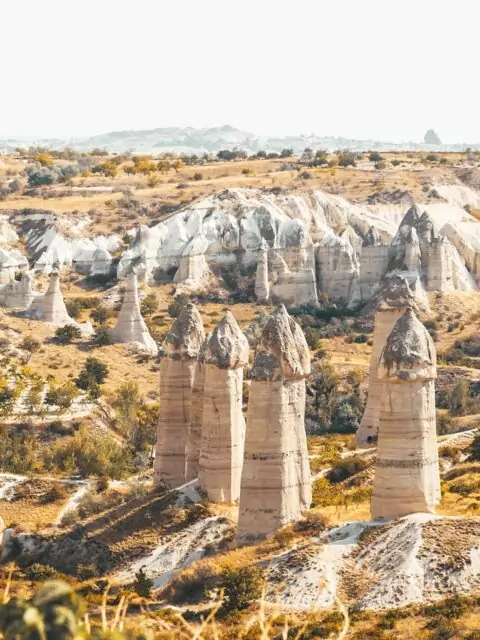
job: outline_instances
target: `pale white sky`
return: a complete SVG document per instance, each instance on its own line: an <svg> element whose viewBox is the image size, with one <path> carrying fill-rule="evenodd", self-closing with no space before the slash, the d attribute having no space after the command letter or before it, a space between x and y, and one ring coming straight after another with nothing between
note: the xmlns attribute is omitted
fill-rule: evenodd
<svg viewBox="0 0 480 640"><path fill-rule="evenodd" d="M0 5L0 136L83 136L121 129L144 129L166 126L210 126L227 123L259 134L280 135L313 132L318 134L397 141L422 139L426 128L435 127L444 142L480 142L479 37L480 1L474 0L39 0L1 0Z"/></svg>

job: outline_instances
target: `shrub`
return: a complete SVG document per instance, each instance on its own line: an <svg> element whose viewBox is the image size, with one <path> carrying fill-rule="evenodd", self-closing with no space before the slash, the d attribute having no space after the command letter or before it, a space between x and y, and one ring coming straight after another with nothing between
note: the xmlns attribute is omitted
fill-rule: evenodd
<svg viewBox="0 0 480 640"><path fill-rule="evenodd" d="M82 335L80 328L73 324L69 324L62 327L58 327L55 332L55 336L60 344L70 344L73 340L80 339Z"/></svg>
<svg viewBox="0 0 480 640"><path fill-rule="evenodd" d="M88 392L92 398L98 398L100 394L100 386L105 380L109 373L109 370L107 366L96 358L90 356L85 362L84 366L80 372L79 376L74 380L77 387Z"/></svg>
<svg viewBox="0 0 480 640"><path fill-rule="evenodd" d="M41 345L40 342L31 336L27 336L21 341L20 348L28 352L30 358L33 353L39 350Z"/></svg>
<svg viewBox="0 0 480 640"><path fill-rule="evenodd" d="M372 162L376 163L382 161L383 159L381 155L378 151L374 151L370 153L368 157L370 162Z"/></svg>
<svg viewBox="0 0 480 640"><path fill-rule="evenodd" d="M157 310L158 306L158 301L154 293L148 295L142 300L141 305L141 311L142 315L146 316L150 316Z"/></svg>
<svg viewBox="0 0 480 640"><path fill-rule="evenodd" d="M154 584L153 580L147 577L143 567L135 574L135 580L133 584L133 588L136 593L141 597L145 598L149 598L151 594L151 590Z"/></svg>
<svg viewBox="0 0 480 640"><path fill-rule="evenodd" d="M243 610L256 600L261 597L264 583L264 573L261 568L254 566L248 566L238 569L224 569L221 574L220 579L220 588L223 589L225 601L222 606L223 611L228 613Z"/></svg>
<svg viewBox="0 0 480 640"><path fill-rule="evenodd" d="M173 318L177 318L184 306L190 302L189 297L185 294L177 294L174 298L171 304L169 305L167 310L169 315Z"/></svg>
<svg viewBox="0 0 480 640"><path fill-rule="evenodd" d="M70 408L74 399L78 394L77 390L71 382L68 382L63 385L58 387L51 387L45 396L45 403L50 406L57 406L62 412Z"/></svg>
<svg viewBox="0 0 480 640"><path fill-rule="evenodd" d="M68 489L65 484L56 481L43 497L43 502L47 504L54 503L61 500L65 500L69 497L69 493Z"/></svg>
<svg viewBox="0 0 480 640"><path fill-rule="evenodd" d="M203 179L203 175L199 172L196 172L193 176L193 180L196 181L201 181Z"/></svg>
<svg viewBox="0 0 480 640"><path fill-rule="evenodd" d="M355 455L340 460L334 465L332 467L327 475L328 480L333 483L339 483L356 474L366 469L369 465L368 461L363 457Z"/></svg>
<svg viewBox="0 0 480 640"><path fill-rule="evenodd" d="M90 312L90 316L95 323L99 325L104 325L111 315L111 310L105 307L101 306L94 309Z"/></svg>
<svg viewBox="0 0 480 640"><path fill-rule="evenodd" d="M52 566L39 563L34 563L26 568L25 572L27 579L31 580L35 582L39 581L43 581L56 576L57 572Z"/></svg>

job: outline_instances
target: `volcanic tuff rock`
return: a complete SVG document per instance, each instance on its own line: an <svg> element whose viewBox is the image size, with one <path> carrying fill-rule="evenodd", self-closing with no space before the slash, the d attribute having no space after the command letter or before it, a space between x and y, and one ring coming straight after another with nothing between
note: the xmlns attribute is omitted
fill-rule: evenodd
<svg viewBox="0 0 480 640"><path fill-rule="evenodd" d="M257 301L267 303L270 295L268 263L268 245L263 238L262 243L257 264L255 284L255 294Z"/></svg>
<svg viewBox="0 0 480 640"><path fill-rule="evenodd" d="M40 294L35 294L33 290L33 274L26 272L22 274L20 282L15 279L0 287L0 305L6 307L24 310L30 306L35 296Z"/></svg>
<svg viewBox="0 0 480 640"><path fill-rule="evenodd" d="M248 342L231 313L227 312L214 330L205 350L204 360L205 364L203 416L199 466L199 484L213 502L233 502L239 498L245 434L245 423L242 411L243 381L243 367L248 364L249 352Z"/></svg>
<svg viewBox="0 0 480 640"><path fill-rule="evenodd" d="M244 461L241 484L238 534L240 538L266 536L288 523L300 518L302 511L309 508L311 501L311 484L304 421L305 399L305 380L310 368L308 348L300 336L301 330L281 305L267 322L256 351L249 396Z"/></svg>
<svg viewBox="0 0 480 640"><path fill-rule="evenodd" d="M383 389L383 382L379 380L378 369L380 358L387 339L393 327L397 321L404 313L407 308L416 308L415 296L409 286L405 277L398 275L389 279L387 283L377 296L378 302L375 317L372 356L371 355L367 400L362 419L356 434L357 443L361 446L373 444L377 436L379 420L379 414Z"/></svg>
<svg viewBox="0 0 480 640"><path fill-rule="evenodd" d="M172 326L163 343L163 357L160 364L160 410L157 437L154 476L154 485L165 484L173 488L184 484L186 476L186 459L189 446L188 439L190 432L192 401L192 391L198 354L205 339L202 317L194 305L189 303L182 310Z"/></svg>
<svg viewBox="0 0 480 640"><path fill-rule="evenodd" d="M408 309L396 323L385 345L380 362L378 375L383 384L379 423L378 440L371 508L373 518L393 519L417 512L433 512L440 499L440 484L436 427L434 380L436 376L436 356L433 340L412 309Z"/></svg>
<svg viewBox="0 0 480 640"><path fill-rule="evenodd" d="M192 390L190 421L186 449L186 482L189 482L198 477L198 471L202 431L204 396L205 374L205 358L207 346L212 334L208 334L205 339L199 353L194 373L194 380Z"/></svg>
<svg viewBox="0 0 480 640"><path fill-rule="evenodd" d="M68 314L64 301L60 286L60 278L58 273L52 273L50 276L50 282L47 290L45 294L39 294L33 298L28 308L24 311L24 315L29 318L44 321L58 327L64 326L70 324L76 324L74 320Z"/></svg>
<svg viewBox="0 0 480 640"><path fill-rule="evenodd" d="M153 355L158 354L158 348L147 327L141 313L138 293L137 276L133 272L127 279L123 302L117 320L115 327L109 331L111 337L119 342L133 344L139 349L147 351Z"/></svg>

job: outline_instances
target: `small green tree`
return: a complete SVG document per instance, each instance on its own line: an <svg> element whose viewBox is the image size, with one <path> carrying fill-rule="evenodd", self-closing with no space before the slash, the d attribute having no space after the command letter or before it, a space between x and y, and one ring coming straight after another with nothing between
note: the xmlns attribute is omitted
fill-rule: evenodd
<svg viewBox="0 0 480 640"><path fill-rule="evenodd" d="M111 316L111 311L105 307L101 306L94 309L90 312L90 316L95 323L99 325L104 325Z"/></svg>
<svg viewBox="0 0 480 640"><path fill-rule="evenodd" d="M46 394L45 399L45 403L50 406L57 406L61 412L68 410L71 406L75 397L78 395L78 391L73 383L68 382L58 387L52 387Z"/></svg>
<svg viewBox="0 0 480 640"><path fill-rule="evenodd" d="M141 597L145 598L149 598L153 587L154 583L152 579L148 578L145 572L144 567L141 567L135 575L135 580L133 584L133 588L136 593Z"/></svg>
<svg viewBox="0 0 480 640"><path fill-rule="evenodd" d="M103 384L109 373L108 367L98 359L93 357L88 357L83 367L75 381L77 387L87 392L92 399L98 398L101 394L100 385Z"/></svg>
<svg viewBox="0 0 480 640"><path fill-rule="evenodd" d="M184 306L190 302L189 297L185 294L177 294L174 298L171 304L169 305L167 310L169 315L173 318L177 318Z"/></svg>
<svg viewBox="0 0 480 640"><path fill-rule="evenodd" d="M141 311L142 315L146 316L150 316L157 310L158 306L158 301L154 293L148 295L142 300L141 305Z"/></svg>
<svg viewBox="0 0 480 640"><path fill-rule="evenodd" d="M245 609L256 600L261 597L264 583L264 572L260 567L254 566L247 566L239 569L224 569L221 574L220 587L223 589L225 600L221 609L228 613Z"/></svg>
<svg viewBox="0 0 480 640"><path fill-rule="evenodd" d="M376 163L380 162L383 159L381 155L378 151L372 151L374 152L370 152L369 157L368 155L370 161Z"/></svg>
<svg viewBox="0 0 480 640"><path fill-rule="evenodd" d="M82 334L80 328L73 324L69 324L62 327L57 328L55 335L59 343L64 344L69 344L75 340L81 338Z"/></svg>

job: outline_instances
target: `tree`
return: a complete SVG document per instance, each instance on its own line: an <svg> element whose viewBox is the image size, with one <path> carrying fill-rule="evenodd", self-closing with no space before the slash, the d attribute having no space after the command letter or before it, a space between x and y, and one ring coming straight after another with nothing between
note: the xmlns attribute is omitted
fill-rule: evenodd
<svg viewBox="0 0 480 640"><path fill-rule="evenodd" d="M109 373L109 370L107 366L95 357L88 357L83 367L75 381L77 387L87 392L92 399L97 399L100 395L101 392L100 387L104 382Z"/></svg>
<svg viewBox="0 0 480 640"><path fill-rule="evenodd" d="M56 329L55 336L60 344L70 344L73 340L80 339L82 335L81 331L77 325L70 324Z"/></svg>
<svg viewBox="0 0 480 640"><path fill-rule="evenodd" d="M340 395L340 377L335 368L327 359L323 359L314 365L312 369L312 375L308 386L310 395L312 396L312 404L318 417L324 428L329 427L331 424L334 411L338 403Z"/></svg>
<svg viewBox="0 0 480 640"><path fill-rule="evenodd" d="M29 355L27 359L27 363L29 361L33 353L39 350L41 346L40 342L31 336L27 336L21 341L20 348L28 352Z"/></svg>
<svg viewBox="0 0 480 640"><path fill-rule="evenodd" d="M104 325L109 317L111 316L111 311L107 307L101 306L94 309L90 312L90 316L95 323L99 325Z"/></svg>
<svg viewBox="0 0 480 640"><path fill-rule="evenodd" d="M35 159L38 162L43 166L47 167L52 165L53 163L53 158L51 154L49 153L39 153Z"/></svg>
<svg viewBox="0 0 480 640"><path fill-rule="evenodd" d="M135 580L133 584L133 588L136 593L141 597L145 598L149 598L151 594L151 590L154 584L153 580L147 577L143 566L135 575Z"/></svg>
<svg viewBox="0 0 480 640"><path fill-rule="evenodd" d="M142 315L146 316L150 316L155 312L158 307L158 301L155 294L151 293L144 298L141 303L141 311Z"/></svg>
<svg viewBox="0 0 480 640"><path fill-rule="evenodd" d="M368 155L370 161L376 163L380 162L383 159L381 155L378 151L372 151L374 152L370 152L369 157Z"/></svg>
<svg viewBox="0 0 480 640"><path fill-rule="evenodd" d="M281 150L280 156L281 158L285 158L293 156L293 149L291 148L285 148Z"/></svg>
<svg viewBox="0 0 480 640"><path fill-rule="evenodd" d="M264 572L259 566L248 566L237 569L226 568L221 572L220 587L223 590L225 599L222 608L225 612L230 612L242 610L246 608L253 602L261 597L264 583Z"/></svg>
<svg viewBox="0 0 480 640"><path fill-rule="evenodd" d="M354 153L352 152L344 151L339 154L338 159L338 163L340 167L356 166L356 157Z"/></svg>
<svg viewBox="0 0 480 640"><path fill-rule="evenodd" d="M61 412L68 410L71 406L75 397L78 395L78 391L73 383L68 382L58 387L54 387L50 388L45 397L45 403L50 406L57 406Z"/></svg>
<svg viewBox="0 0 480 640"><path fill-rule="evenodd" d="M122 430L130 441L134 441L138 423L137 415L139 406L140 398L139 385L133 381L126 381L117 390L113 403L116 410L117 418Z"/></svg>
<svg viewBox="0 0 480 640"><path fill-rule="evenodd" d="M171 304L169 305L167 310L169 315L173 318L177 318L184 306L190 302L189 297L185 294L177 294L174 298Z"/></svg>

